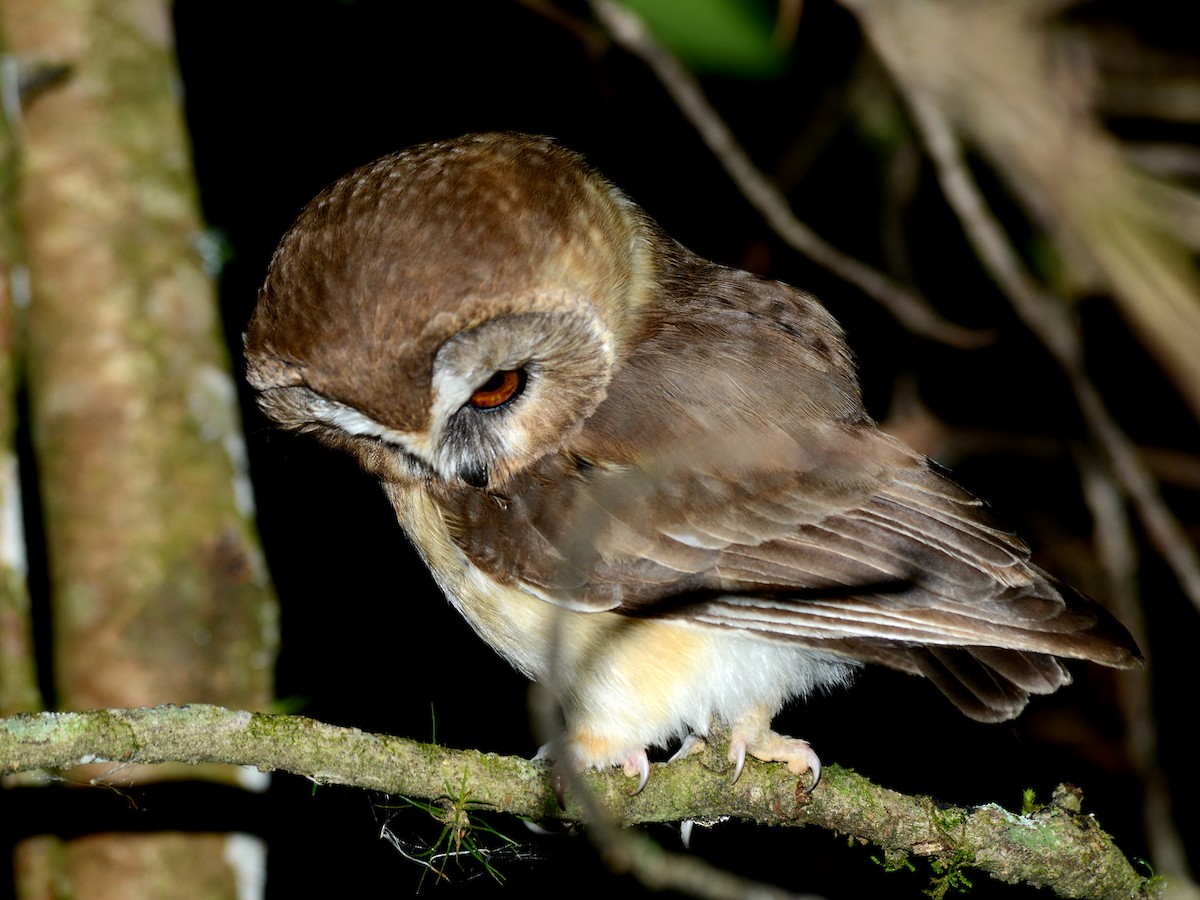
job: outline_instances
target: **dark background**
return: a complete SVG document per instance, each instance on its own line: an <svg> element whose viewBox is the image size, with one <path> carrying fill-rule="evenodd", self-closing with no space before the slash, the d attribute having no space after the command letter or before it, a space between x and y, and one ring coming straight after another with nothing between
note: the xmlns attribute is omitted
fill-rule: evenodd
<svg viewBox="0 0 1200 900"><path fill-rule="evenodd" d="M517 3L178 0L176 20L183 83L205 216L228 249L220 286L229 341L240 369L239 339L275 243L306 201L346 170L407 145L481 130L546 133L584 154L677 238L700 254L817 292L847 328L872 414L885 419L899 385L913 385L936 416L963 434L985 435L972 452L942 461L1032 542L1043 566L1087 585L1090 523L1080 498L1072 451L1083 432L1062 377L982 274L926 169L904 214L909 275L953 321L997 329L998 341L983 350L957 351L910 335L870 300L784 247L740 195L644 66L608 43L581 5L561 4L583 27L574 29ZM505 754L531 755L537 747L528 725L525 682L479 640L448 606L405 541L380 490L349 461L302 438L274 433L243 395L262 537L284 610L278 693L289 708L331 722ZM1018 810L1026 787L1045 803L1059 781L1083 786L1085 806L1132 856L1144 854L1138 783L1123 752L1110 672L1077 665L1075 686L1034 702L1018 721L989 727L968 721L924 681L885 671L869 671L853 690L789 706L777 727L810 739L823 761L853 768L886 786L964 805L993 802ZM870 66L852 18L831 2L807 2L787 71L770 81L708 75L704 87L761 167L783 182L799 215L844 249L885 268L883 212L890 154L855 123ZM385 822L416 851L437 839L439 825L393 800L276 775L265 798L177 786L78 802L81 831L97 817L116 827L230 828L258 833L270 842L269 896L415 892L422 871L378 836ZM826 832L726 824L695 836L693 852L747 875L828 897L921 896L929 871L888 873L870 858L879 852ZM1196 425L1105 299L1096 297L1082 308L1094 373L1126 427L1141 442L1183 449L1196 447ZM1180 810L1200 799L1186 760L1195 678L1180 636L1196 640L1197 617L1161 565L1148 555L1143 578L1168 772ZM535 860L498 860L510 897L527 890L639 891L628 876L610 875L578 836L533 837L517 822L498 818L493 824L526 843ZM1118 5L1084 4L1072 15L1115 22L1153 43L1187 42L1152 3L1130 21ZM490 878L469 867L430 892L490 891ZM978 876L975 897L1035 896ZM1185 522L1196 522L1196 494L1167 490ZM1154 131L1154 123L1115 121L1113 127L1131 136ZM665 826L652 831L671 849L679 842ZM37 833L38 809L29 809L30 833Z"/></svg>

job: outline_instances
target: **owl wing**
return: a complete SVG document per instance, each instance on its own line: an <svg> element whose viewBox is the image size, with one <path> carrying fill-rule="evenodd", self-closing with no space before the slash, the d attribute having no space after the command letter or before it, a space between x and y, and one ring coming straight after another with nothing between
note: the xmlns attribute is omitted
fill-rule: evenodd
<svg viewBox="0 0 1200 900"><path fill-rule="evenodd" d="M571 440L489 499L477 491L462 494L457 540L468 557L492 575L573 610L609 610L633 617L677 618L702 627L751 633L926 675L974 719L997 721L1016 716L1032 693L1049 693L1070 680L1058 657L1081 658L1112 666L1135 666L1138 652L1127 632L1099 606L1032 565L1027 545L995 523L982 504L912 450L878 430L862 408L853 368L836 324L814 299L793 289L724 270L691 271L686 285L706 284L703 298L679 291L608 386L605 400Z"/></svg>
<svg viewBox="0 0 1200 900"><path fill-rule="evenodd" d="M682 619L703 626L750 632L927 676L969 716L989 722L1014 717L1033 693L1049 693L1071 680L1057 657L1080 658L1123 668L1137 663L1137 649L1123 628L1099 606L1033 566L1026 544L994 523L982 503L922 459L873 429L864 429L821 465L802 473L697 474L692 461L675 475L614 473L586 492L585 510L567 530L547 529L541 537L556 546L562 565L542 586L548 596L569 597L574 608L609 608L628 616ZM863 462L864 444L877 446L871 464Z"/></svg>
<svg viewBox="0 0 1200 900"><path fill-rule="evenodd" d="M488 544L492 562L549 600L580 610L607 609L631 616L679 618L701 626L736 630L817 648L927 676L969 716L994 722L1016 716L1032 693L1049 693L1071 680L1057 657L1080 658L1118 667L1136 665L1139 652L1126 631L1102 608L1032 565L1027 545L994 522L982 503L909 448L878 430L862 409L851 365L833 320L811 298L783 286L724 281L715 302L712 295L658 330L610 387L608 398L571 446L514 486L500 523L465 530Z"/></svg>

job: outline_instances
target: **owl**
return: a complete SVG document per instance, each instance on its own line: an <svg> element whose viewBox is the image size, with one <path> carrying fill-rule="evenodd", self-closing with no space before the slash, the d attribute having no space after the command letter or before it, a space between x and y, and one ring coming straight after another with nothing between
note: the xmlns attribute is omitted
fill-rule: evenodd
<svg viewBox="0 0 1200 900"><path fill-rule="evenodd" d="M276 250L245 336L248 377L264 413L277 423L347 451L381 483L402 527L449 600L484 641L516 668L555 692L566 724L554 757L575 768L620 766L646 784L649 748L705 736L714 721L728 726L735 778L748 755L820 777L820 762L806 741L773 732L772 719L789 699L849 682L862 664L875 663L928 678L967 716L990 723L1016 717L1032 695L1049 693L1070 681L1062 657L1127 668L1140 660L1128 633L1100 607L1035 567L1026 544L994 522L981 503L919 454L881 431L864 410L850 353L837 323L813 295L699 258L666 235L637 205L570 151L543 137L484 133L415 147L358 168L325 190L304 209Z"/></svg>

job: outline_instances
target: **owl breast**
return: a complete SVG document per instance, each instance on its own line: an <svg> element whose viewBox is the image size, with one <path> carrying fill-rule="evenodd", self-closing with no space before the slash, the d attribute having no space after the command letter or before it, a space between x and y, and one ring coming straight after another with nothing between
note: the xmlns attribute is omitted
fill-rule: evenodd
<svg viewBox="0 0 1200 900"><path fill-rule="evenodd" d="M664 745L688 734L706 735L714 719L726 723L739 722L763 709L770 717L791 697L807 695L814 690L849 683L857 663L846 658L746 634L723 633L682 620L628 617L611 611L579 612L547 599L542 588L526 582L498 580L471 561L456 542L443 511L424 489L392 483L384 485L400 522L450 602L484 641L527 677L552 689L560 702L568 722L586 723L586 731L570 737L581 764L596 767L616 766L644 747Z"/></svg>

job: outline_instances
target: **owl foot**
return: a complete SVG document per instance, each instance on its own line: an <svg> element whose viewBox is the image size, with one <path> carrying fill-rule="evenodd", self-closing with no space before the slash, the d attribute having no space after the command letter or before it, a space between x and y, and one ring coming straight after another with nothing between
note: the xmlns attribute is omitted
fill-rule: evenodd
<svg viewBox="0 0 1200 900"><path fill-rule="evenodd" d="M627 776L639 775L639 782L632 795L639 794L647 784L650 774L650 765L646 749L643 748L628 755L624 764L624 771Z"/></svg>
<svg viewBox="0 0 1200 900"><path fill-rule="evenodd" d="M693 733L689 733L683 740L678 750L668 759L668 763L672 762L703 751L707 745L705 738L700 735Z"/></svg>
<svg viewBox="0 0 1200 900"><path fill-rule="evenodd" d="M565 793L568 781L568 776L562 765L561 761L556 760L554 753L555 748L552 741L542 745L532 757L533 761L553 761L551 769L551 785L557 800L560 810L566 810Z"/></svg>
<svg viewBox="0 0 1200 900"><path fill-rule="evenodd" d="M623 771L628 776L638 776L638 783L631 795L636 795L644 789L650 776L650 765L646 748L641 748L626 755L623 764ZM554 764L551 775L552 785L561 808L565 809L564 794L568 779L563 769L564 759L557 759ZM574 747L565 755L576 773L588 768L602 768L602 766L588 763L578 747ZM542 746L534 756L535 760L554 759L554 746L549 743Z"/></svg>
<svg viewBox="0 0 1200 900"><path fill-rule="evenodd" d="M707 745L705 738L694 733L690 733L683 740L677 751L669 758L668 764L691 755L703 752ZM690 849L690 841L695 823L694 819L685 819L680 824L680 831L681 843L685 849Z"/></svg>
<svg viewBox="0 0 1200 900"><path fill-rule="evenodd" d="M741 775L747 754L765 762L784 762L792 773L798 776L811 771L812 781L808 791L814 790L820 779L822 768L820 760L806 741L779 734L771 729L762 716L751 716L734 726L730 742L729 759L734 765L734 783Z"/></svg>

